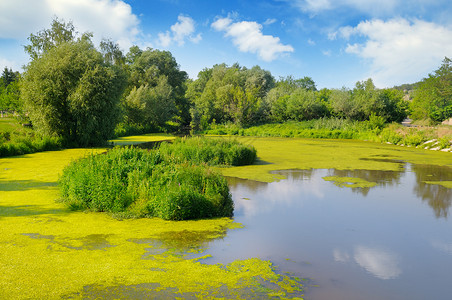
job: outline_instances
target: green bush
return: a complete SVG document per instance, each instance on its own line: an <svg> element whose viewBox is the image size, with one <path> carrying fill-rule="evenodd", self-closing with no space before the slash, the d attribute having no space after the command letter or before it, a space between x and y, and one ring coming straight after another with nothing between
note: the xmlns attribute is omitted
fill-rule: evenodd
<svg viewBox="0 0 452 300"><path fill-rule="evenodd" d="M62 143L62 139L57 137L39 137L32 135L22 135L6 133L4 134L0 134L0 157L4 157L20 155L33 153L42 151L57 150L61 149L63 147Z"/></svg>
<svg viewBox="0 0 452 300"><path fill-rule="evenodd" d="M220 138L213 138L195 137L193 138L181 138L177 139L172 143L163 143L160 147L160 152L165 155L171 157L174 161L179 162L189 161L196 164L219 165L226 165L237 166L253 164L257 156L256 149L250 145L244 145L235 140Z"/></svg>
<svg viewBox="0 0 452 300"><path fill-rule="evenodd" d="M177 140L174 145L170 144L162 145L162 149L149 151L136 148L115 148L102 155L94 155L75 161L65 168L59 181L62 199L70 208L75 210L84 209L108 212L126 217L157 217L167 220L180 220L219 217L231 217L233 213L233 204L226 180L219 172L210 168L206 164L238 164L248 161L252 162L257 157L254 148L244 146L235 141L225 141L220 139L194 138Z"/></svg>

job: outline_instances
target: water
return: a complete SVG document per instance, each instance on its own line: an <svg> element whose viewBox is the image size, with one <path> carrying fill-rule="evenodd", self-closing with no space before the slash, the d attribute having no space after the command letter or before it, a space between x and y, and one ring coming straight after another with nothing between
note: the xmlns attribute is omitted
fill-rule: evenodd
<svg viewBox="0 0 452 300"><path fill-rule="evenodd" d="M452 299L452 226L449 209L452 199L452 190L436 184L428 184L424 182L452 181L452 168L423 165L414 165L399 163L401 171L370 171L366 170L342 171L332 169L304 170L294 170L278 172L288 178L279 182L265 183L229 178L231 191L235 202L235 220L243 224L245 228L228 232L227 236L211 243L205 254L213 254L207 263L229 263L235 260L253 257L270 260L279 267L281 272L289 272L298 277L306 279L305 297L309 299ZM323 179L330 176L360 178L377 183L358 188L345 180L343 184Z"/></svg>

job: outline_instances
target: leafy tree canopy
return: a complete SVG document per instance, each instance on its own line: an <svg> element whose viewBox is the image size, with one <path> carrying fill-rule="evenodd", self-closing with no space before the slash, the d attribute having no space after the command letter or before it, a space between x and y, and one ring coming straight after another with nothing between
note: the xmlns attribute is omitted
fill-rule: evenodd
<svg viewBox="0 0 452 300"><path fill-rule="evenodd" d="M32 36L39 38L38 48L31 48L45 51L37 53L26 68L21 85L21 94L24 101L35 130L43 135L63 137L67 145L78 146L87 146L100 144L111 138L119 115L118 103L125 84L125 78L120 69L106 62L102 54L96 50L86 33L83 39L75 40L74 27L54 19L51 29Z"/></svg>
<svg viewBox="0 0 452 300"><path fill-rule="evenodd" d="M432 74L422 80L416 88L414 98L411 107L413 119L429 119L435 122L439 122L452 117L452 60L447 57L446 56L440 67Z"/></svg>

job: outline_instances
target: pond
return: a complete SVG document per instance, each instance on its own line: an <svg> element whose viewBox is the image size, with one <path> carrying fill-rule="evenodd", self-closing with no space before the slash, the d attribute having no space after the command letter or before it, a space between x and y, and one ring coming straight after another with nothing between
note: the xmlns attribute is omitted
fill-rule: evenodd
<svg viewBox="0 0 452 300"><path fill-rule="evenodd" d="M0 299L41 299L192 298L242 298L369 299L449 299L452 292L452 228L450 212L452 184L452 154L355 141L262 138L244 138L240 141L256 146L260 160L253 166L221 168L221 172L228 178L235 203L235 218L174 222L157 219L133 219L119 220L100 212L73 212L57 201L59 197L57 179L63 168L73 160L92 152L101 153L106 149L70 149L0 159ZM143 141L150 142L168 139L167 136L149 136ZM141 141L140 137L128 138L127 143Z"/></svg>
<svg viewBox="0 0 452 300"><path fill-rule="evenodd" d="M229 177L230 186L235 204L235 220L243 224L245 228L229 233L224 239L214 241L206 252L212 255L208 263L225 263L250 257L257 257L274 262L280 269L306 279L304 291L307 299L450 299L452 292L452 226L449 209L452 202L452 190L436 183L452 180L452 167L414 164L391 160L399 171L377 170L347 170L325 169L291 170L272 172L287 178L276 182L266 183Z"/></svg>

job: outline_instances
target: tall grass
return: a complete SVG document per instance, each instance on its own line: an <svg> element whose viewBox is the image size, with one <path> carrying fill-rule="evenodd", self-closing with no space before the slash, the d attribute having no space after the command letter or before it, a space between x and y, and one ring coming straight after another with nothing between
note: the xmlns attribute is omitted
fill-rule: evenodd
<svg viewBox="0 0 452 300"><path fill-rule="evenodd" d="M237 164L252 163L256 157L256 152L254 148L241 145L235 141L225 141L202 138L179 139L173 144L163 144L160 149L148 151L136 148L115 148L103 155L92 155L74 162L65 168L59 181L62 199L70 208L75 210L84 209L109 212L121 217L157 217L167 220L180 220L219 217L231 217L233 213L233 204L227 183L220 173L206 165ZM222 158L215 158L217 154Z"/></svg>
<svg viewBox="0 0 452 300"><path fill-rule="evenodd" d="M5 157L33 153L42 151L57 150L63 147L62 143L62 139L55 137L41 137L25 132L19 132L21 133L13 132L7 132L0 132L0 157Z"/></svg>
<svg viewBox="0 0 452 300"><path fill-rule="evenodd" d="M175 140L171 144L167 143L163 143L160 147L160 152L177 162L189 161L196 164L219 165L228 165L235 166L248 165L253 163L257 156L257 151L253 146L240 143L236 140L217 138L191 137L193 138L179 138Z"/></svg>
<svg viewBox="0 0 452 300"><path fill-rule="evenodd" d="M445 148L451 147L452 133L452 126L424 127L405 127L399 124L394 123L390 124L384 124L383 120L378 117L371 117L370 121L353 121L344 119L328 118L298 122L290 121L283 123L266 124L245 128L241 128L234 124L214 125L208 130L204 131L205 134L226 135L256 136L267 137L289 137L312 138L341 139L351 139L390 143L397 145L402 145L418 147L425 147L425 143L431 140L435 140L434 147Z"/></svg>

